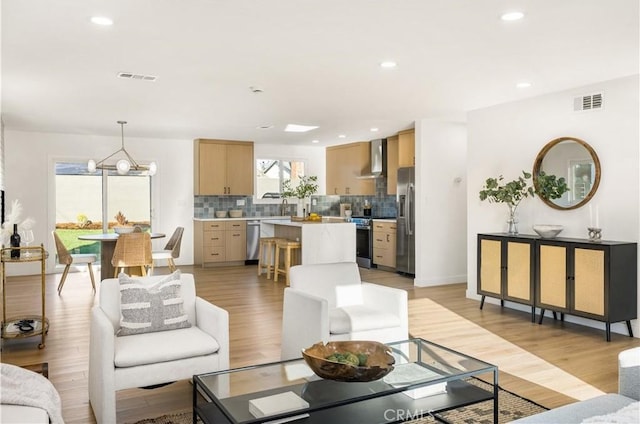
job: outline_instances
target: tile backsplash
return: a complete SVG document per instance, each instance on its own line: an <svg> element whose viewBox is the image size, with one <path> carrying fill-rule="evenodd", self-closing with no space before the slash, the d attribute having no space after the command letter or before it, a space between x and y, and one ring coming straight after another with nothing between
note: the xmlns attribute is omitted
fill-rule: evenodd
<svg viewBox="0 0 640 424"><path fill-rule="evenodd" d="M311 196L311 202L310 211L325 216L340 216L340 203L349 203L353 212L353 216L362 216L366 200L372 207L372 216L396 217L396 195L386 195L386 179L377 179L376 188L376 195L365 196L361 195L317 195ZM277 216L282 215L282 203L272 204L254 203L253 197L241 196L194 196L194 218L215 218L214 212L222 210L242 209L246 217L257 216ZM286 205L284 215L296 215L298 204L293 200ZM237 206L238 200L244 200L244 206Z"/></svg>

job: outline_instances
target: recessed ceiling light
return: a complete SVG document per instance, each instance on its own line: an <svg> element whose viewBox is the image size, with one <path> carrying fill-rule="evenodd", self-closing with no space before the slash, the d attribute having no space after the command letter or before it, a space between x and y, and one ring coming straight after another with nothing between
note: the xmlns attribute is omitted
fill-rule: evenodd
<svg viewBox="0 0 640 424"><path fill-rule="evenodd" d="M318 126L310 126L294 124L288 124L285 129L285 132L305 132L318 128Z"/></svg>
<svg viewBox="0 0 640 424"><path fill-rule="evenodd" d="M317 140L312 140L311 142L315 144L319 143L319 140L315 139Z"/></svg>
<svg viewBox="0 0 640 424"><path fill-rule="evenodd" d="M503 21L514 21L522 19L524 17L524 13L519 11L514 11L510 12L507 12L502 14L500 17Z"/></svg>
<svg viewBox="0 0 640 424"><path fill-rule="evenodd" d="M346 138L346 135L345 134L342 134L338 135L338 138Z"/></svg>
<svg viewBox="0 0 640 424"><path fill-rule="evenodd" d="M393 61L385 61L381 63L380 62L380 67L385 68L395 68L397 65L397 63Z"/></svg>
<svg viewBox="0 0 640 424"><path fill-rule="evenodd" d="M527 88L531 87L531 83L529 82L520 82L516 84L517 89L518 88Z"/></svg>
<svg viewBox="0 0 640 424"><path fill-rule="evenodd" d="M379 129L374 127L375 128L371 128L370 130L371 132L375 132L379 131Z"/></svg>
<svg viewBox="0 0 640 424"><path fill-rule="evenodd" d="M105 26L109 26L113 24L113 20L107 17L99 16L95 16L91 18L91 22L95 24Z"/></svg>

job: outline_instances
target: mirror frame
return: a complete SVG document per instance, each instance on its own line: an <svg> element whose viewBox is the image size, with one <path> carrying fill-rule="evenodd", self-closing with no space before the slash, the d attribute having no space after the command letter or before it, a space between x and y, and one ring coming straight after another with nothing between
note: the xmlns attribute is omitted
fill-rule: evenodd
<svg viewBox="0 0 640 424"><path fill-rule="evenodd" d="M595 165L595 175L593 184L589 192L584 199L574 205L568 206L563 206L555 204L552 200L539 196L538 197L546 204L554 209L563 210L570 210L579 208L585 205L595 194L599 186L601 175L601 168L599 159L594 149L589 144L582 140L574 137L559 137L546 144L538 154L535 160L533 168L533 182L535 190L538 191L538 182L537 177L541 170L543 160L548 152L555 146L564 141L572 141L576 142L586 149L590 155Z"/></svg>

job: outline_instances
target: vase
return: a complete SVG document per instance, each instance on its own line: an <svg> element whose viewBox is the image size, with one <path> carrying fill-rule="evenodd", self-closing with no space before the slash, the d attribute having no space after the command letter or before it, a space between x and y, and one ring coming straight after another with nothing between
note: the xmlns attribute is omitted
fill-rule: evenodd
<svg viewBox="0 0 640 424"><path fill-rule="evenodd" d="M296 211L297 217L304 217L305 215L305 208L306 208L305 204L305 200L304 198L300 199L299 197L297 204Z"/></svg>
<svg viewBox="0 0 640 424"><path fill-rule="evenodd" d="M508 226L508 230L507 233L513 235L518 234L518 230L517 226L518 222L516 219L516 212L517 206L513 205L508 205L509 209L509 218L507 221Z"/></svg>

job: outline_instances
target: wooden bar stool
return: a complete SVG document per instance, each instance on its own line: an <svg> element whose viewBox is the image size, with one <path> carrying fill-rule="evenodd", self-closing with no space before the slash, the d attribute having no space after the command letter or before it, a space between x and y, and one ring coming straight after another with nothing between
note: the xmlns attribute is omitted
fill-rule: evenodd
<svg viewBox="0 0 640 424"><path fill-rule="evenodd" d="M275 256L274 281L277 282L279 274L282 274L286 276L286 285L289 286L290 276L289 270L294 259L293 257L294 253L299 258L301 250L301 243L297 241L283 239L276 241ZM283 266L280 262L280 252L282 250L284 255L283 262ZM284 268L280 267L284 266Z"/></svg>
<svg viewBox="0 0 640 424"><path fill-rule="evenodd" d="M276 247L276 242L280 240L286 240L278 237L262 237L259 242L258 273L259 277L265 269L267 274L267 279L271 279L271 273L274 271Z"/></svg>

